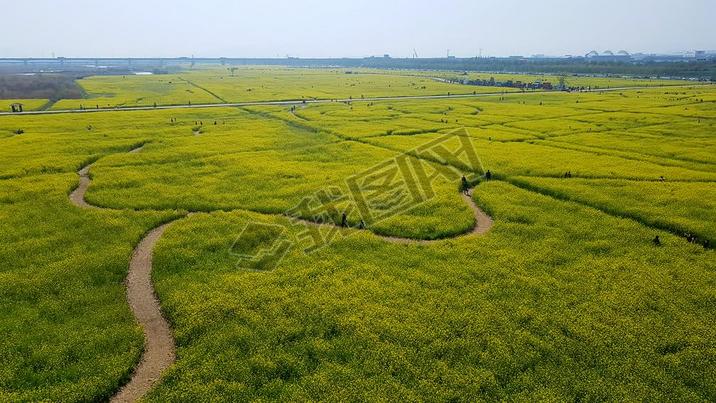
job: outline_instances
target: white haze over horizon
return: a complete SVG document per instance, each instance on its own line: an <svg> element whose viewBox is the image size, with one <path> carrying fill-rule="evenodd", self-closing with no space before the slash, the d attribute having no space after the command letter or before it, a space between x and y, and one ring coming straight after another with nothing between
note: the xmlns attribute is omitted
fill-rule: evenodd
<svg viewBox="0 0 716 403"><path fill-rule="evenodd" d="M414 48L420 57L443 57L449 48L451 54L460 57L488 56L529 55L583 55L591 50L601 52L605 50L653 53L669 53L716 49L716 0L548 0L538 1L498 0L447 0L439 1L411 0L302 0L247 1L241 0L126 0L122 1L78 0L0 0L0 57L172 57L183 56L210 57L361 57L388 54L394 57L412 57Z"/></svg>

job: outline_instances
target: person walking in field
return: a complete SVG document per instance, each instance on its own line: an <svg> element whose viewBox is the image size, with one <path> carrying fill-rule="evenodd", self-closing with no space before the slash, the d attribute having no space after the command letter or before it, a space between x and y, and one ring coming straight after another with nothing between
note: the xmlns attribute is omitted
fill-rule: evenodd
<svg viewBox="0 0 716 403"><path fill-rule="evenodd" d="M652 241L655 246L662 246L662 243L660 239L660 236L657 235Z"/></svg>
<svg viewBox="0 0 716 403"><path fill-rule="evenodd" d="M342 214L341 226L345 228L345 227L349 226L347 224L347 215L344 211Z"/></svg>
<svg viewBox="0 0 716 403"><path fill-rule="evenodd" d="M491 180L493 175L492 174L490 170L488 170L485 175L486 180Z"/></svg>
<svg viewBox="0 0 716 403"><path fill-rule="evenodd" d="M463 193L467 193L469 189L469 183L465 176L463 174L461 181L461 192Z"/></svg>

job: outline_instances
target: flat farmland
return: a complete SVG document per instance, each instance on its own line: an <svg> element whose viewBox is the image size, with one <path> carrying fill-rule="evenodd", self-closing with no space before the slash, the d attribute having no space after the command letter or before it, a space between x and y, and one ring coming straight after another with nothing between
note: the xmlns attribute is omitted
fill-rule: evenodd
<svg viewBox="0 0 716 403"><path fill-rule="evenodd" d="M106 109L137 106L204 104L314 99L340 99L393 96L413 96L512 92L516 89L496 87L474 87L442 82L434 78L370 70L277 68L256 68L252 67L228 68L197 68L180 73L108 76L93 76L78 80L78 84L83 88L87 95L84 99L70 99L60 100L51 107L55 110L74 109Z"/></svg>
<svg viewBox="0 0 716 403"><path fill-rule="evenodd" d="M711 401L716 399L716 256L712 247L716 239L716 86L649 81L650 88L586 93L522 92L467 98L365 100L361 97L491 93L493 88L464 86L392 72L350 73L336 69L198 69L169 75L92 77L79 82L91 98L59 101L52 108L174 105L299 99L295 104L0 116L0 311L0 401L105 401L136 380L135 369L150 346L132 300L125 299L138 260L149 255L148 279L169 329L173 359L142 397L147 401L351 401L640 400ZM641 81L610 79L609 86L640 86ZM313 105L299 102L313 97L329 101Z"/></svg>

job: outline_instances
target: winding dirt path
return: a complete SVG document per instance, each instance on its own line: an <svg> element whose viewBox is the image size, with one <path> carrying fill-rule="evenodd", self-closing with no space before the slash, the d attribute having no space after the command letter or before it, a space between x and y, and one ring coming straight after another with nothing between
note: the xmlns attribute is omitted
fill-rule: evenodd
<svg viewBox="0 0 716 403"><path fill-rule="evenodd" d="M455 239L471 235L484 235L491 229L494 223L493 219L477 206L473 198L474 187L461 194L461 195L466 204L471 208L475 219L475 226L470 230L462 234L451 237L432 240L420 240L409 238L393 237L377 235L378 236L389 242L397 244L421 244L423 245L436 243L451 239Z"/></svg>
<svg viewBox="0 0 716 403"><path fill-rule="evenodd" d="M158 241L172 222L158 226L153 229L142 239L133 252L129 267L128 275L125 282L127 291L127 300L132 312L143 331L145 343L141 361L135 370L129 382L112 398L110 402L135 402L144 396L155 384L160 378L162 373L176 360L174 339L169 322L162 315L159 301L154 293L151 278L153 251ZM79 185L69 196L71 203L79 208L100 210L102 208L89 204L85 199L85 195L91 183L89 172L93 163L79 170ZM143 145L128 152L137 153L143 149Z"/></svg>
<svg viewBox="0 0 716 403"><path fill-rule="evenodd" d="M463 200L471 207L476 221L476 225L473 229L472 233L478 235L483 235L487 233L492 227L494 223L493 219L491 217L478 207L473 198L474 188L470 188L467 192L462 194Z"/></svg>
<svg viewBox="0 0 716 403"><path fill-rule="evenodd" d="M130 381L112 398L110 402L135 402L145 395L160 378L162 373L176 360L175 347L175 341L169 323L162 315L159 301L156 297L153 288L151 278L153 251L158 241L172 223L167 223L151 230L140 242L134 251L129 268L129 272L126 282L128 302L133 313L143 330L145 341L145 346L141 361L134 371Z"/></svg>
<svg viewBox="0 0 716 403"><path fill-rule="evenodd" d="M160 380L162 373L176 361L175 342L169 322L162 315L159 301L154 291L151 278L153 254L156 244L170 225L183 218L179 218L171 222L163 224L153 229L139 242L132 255L126 280L127 298L130 307L144 334L145 344L143 355L130 380L111 400L111 402L134 402L142 398ZM472 197L473 188L462 194L463 199L472 209L476 224L472 230L454 237L435 240L423 240L375 235L389 242L399 244L429 244L474 234L483 235L492 228L493 220L476 205ZM93 164L89 164L78 171L79 185L69 196L70 203L82 209L109 210L113 209L91 205L84 198L91 184L90 171ZM144 148L144 144L128 152L133 153L139 152ZM315 223L301 218L300 221L315 225L333 225Z"/></svg>
<svg viewBox="0 0 716 403"><path fill-rule="evenodd" d="M78 171L79 179L79 184L77 188L68 196L72 204L80 208L87 209L99 209L95 206L91 205L87 203L85 199L85 195L91 183L91 180L89 176L89 171L93 164L91 164L84 167Z"/></svg>
<svg viewBox="0 0 716 403"><path fill-rule="evenodd" d="M475 226L470 230L464 233L453 236L431 240L423 240L411 238L388 236L377 234L374 235L388 242L399 244L429 244L462 237L469 235L484 235L492 228L493 224L492 218L479 208L474 201L473 196L474 188L470 188L465 192L461 194L462 198L472 211L475 219ZM69 197L72 204L78 207L86 209L100 209L111 210L111 208L107 208L91 205L84 199L91 183L91 179L89 175L89 171L93 164L89 164L77 172L80 179L78 187L71 193ZM336 224L324 223L318 223L305 219L294 217L288 217L288 218L311 225L331 226L340 227ZM142 150L144 145L129 151L129 153L136 153ZM198 212L189 212L190 215Z"/></svg>
<svg viewBox="0 0 716 403"><path fill-rule="evenodd" d="M91 183L91 179L89 175L89 172L94 163L82 167L78 172L79 178L79 184L77 188L70 193L69 198L72 204L80 208L87 209L100 209L100 207L94 206L86 202L85 195ZM141 152L146 145L143 144L131 150L127 153L133 154Z"/></svg>

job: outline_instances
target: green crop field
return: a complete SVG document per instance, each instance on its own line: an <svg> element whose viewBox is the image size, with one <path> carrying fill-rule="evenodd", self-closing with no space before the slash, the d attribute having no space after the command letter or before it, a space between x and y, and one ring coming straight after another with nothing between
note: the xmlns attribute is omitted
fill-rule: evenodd
<svg viewBox="0 0 716 403"><path fill-rule="evenodd" d="M66 99L58 101L51 108L56 110L73 109L100 109L143 106L227 103L286 100L350 98L393 96L410 96L485 93L495 93L516 90L507 88L487 87L476 87L444 83L429 77L372 70L349 70L345 69L323 70L248 67L244 68L199 68L181 73L150 75L94 76L77 81L87 94L86 99Z"/></svg>
<svg viewBox="0 0 716 403"><path fill-rule="evenodd" d="M684 85L689 83L682 80L670 80L647 78L639 78L577 75L529 74L493 73L458 73L440 72L436 75L447 79L464 80L489 80L493 78L498 82L514 81L512 82L520 81L524 83L532 83L538 81L545 82L549 82L554 85L558 84L562 77L568 87L582 87L596 89L623 88L634 87L649 87L674 86Z"/></svg>
<svg viewBox="0 0 716 403"><path fill-rule="evenodd" d="M114 76L98 76L90 77L77 81L87 94L87 99L68 99L57 101L51 109L77 109L81 108L90 109L110 108L134 106L172 105L193 103L198 104L219 102L213 96L187 82L180 76L172 74L165 75L136 75Z"/></svg>
<svg viewBox="0 0 716 403"><path fill-rule="evenodd" d="M54 110L222 103L298 100L295 104L8 115L0 115L0 397L0 401L104 401L130 382L148 344L126 294L134 249L164 223L150 262L152 285L173 336L176 358L142 399L156 401L716 401L716 86L657 80L567 77L569 84L620 88L601 92L522 92L439 82L453 73L367 70L201 67L172 74L88 77L79 81L88 98L55 102ZM47 101L21 101L36 110ZM88 183L80 204L72 198ZM399 99L435 95L439 98Z"/></svg>
<svg viewBox="0 0 716 403"><path fill-rule="evenodd" d="M318 70L304 69L244 67L238 68L199 68L180 73L149 75L93 76L77 81L87 95L84 99L62 99L52 105L53 110L76 109L100 109L145 106L232 103L263 101L314 99L358 99L364 97L405 96L515 92L519 90L512 88L453 84L440 81L446 79L475 79L488 80L493 77L497 82L514 81L530 82L547 81L557 85L559 76L542 75L473 73L466 75L444 72L427 72L404 70L344 69L328 69ZM565 78L566 85L591 88L679 86L689 83L684 81L668 80L571 76Z"/></svg>

